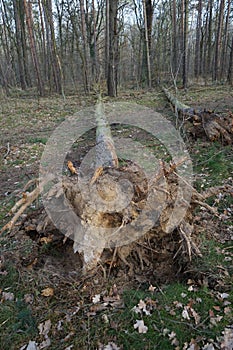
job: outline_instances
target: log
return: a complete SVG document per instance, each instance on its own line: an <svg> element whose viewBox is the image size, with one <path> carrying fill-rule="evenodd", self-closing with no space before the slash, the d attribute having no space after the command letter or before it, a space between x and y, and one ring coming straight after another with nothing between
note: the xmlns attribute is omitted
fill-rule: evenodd
<svg viewBox="0 0 233 350"><path fill-rule="evenodd" d="M227 144L232 144L233 140L233 113L231 112L221 115L217 114L213 111L208 110L200 108L193 108L184 104L180 101L171 93L167 89L163 87L162 89L170 103L171 103L174 109L178 112L178 116L182 117L184 121L188 121L192 123L194 129L193 134L199 134L201 130L206 136L210 141L220 140Z"/></svg>

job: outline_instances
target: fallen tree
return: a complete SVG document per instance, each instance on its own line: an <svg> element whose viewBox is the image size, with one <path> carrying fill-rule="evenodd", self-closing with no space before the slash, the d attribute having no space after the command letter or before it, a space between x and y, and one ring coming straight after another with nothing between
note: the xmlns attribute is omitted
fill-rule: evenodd
<svg viewBox="0 0 233 350"><path fill-rule="evenodd" d="M201 256L194 224L196 207L200 206L217 216L217 211L206 203L206 199L220 192L233 191L229 186L216 187L202 193L197 192L182 174L190 163L190 158L183 155L169 163L160 160L155 173L148 179L140 166L134 162L126 159L118 159L110 129L105 117L102 102L96 108L97 127L96 132L96 151L95 168L83 176L81 167L76 167L70 159L65 160L71 176L63 175L59 183L53 182L55 171L51 171L50 178L45 177L40 181L30 181L24 188L22 198L15 204L10 213L14 217L2 228L1 232L8 230L23 231L28 235L36 236L39 244L44 244L56 242L72 242L74 253L78 254L82 261L83 274L99 266L104 269L104 265L109 266L109 274L112 267L122 263L132 271L139 267L143 270L146 266L151 269L158 269L162 262L166 265L174 266L174 259L182 259L183 263L190 261L193 255ZM30 213L23 218L19 225L15 226L16 222L44 190L44 197L43 204L45 208L50 208L49 212L41 206L36 212ZM141 107L136 105L135 110Z"/></svg>
<svg viewBox="0 0 233 350"><path fill-rule="evenodd" d="M210 141L220 140L228 144L232 144L233 140L233 113L231 112L221 115L209 110L198 108L193 108L184 104L180 101L167 89L163 87L162 89L170 103L171 103L176 113L183 121L192 123L194 130L192 130L192 133L198 135L204 132L207 137Z"/></svg>

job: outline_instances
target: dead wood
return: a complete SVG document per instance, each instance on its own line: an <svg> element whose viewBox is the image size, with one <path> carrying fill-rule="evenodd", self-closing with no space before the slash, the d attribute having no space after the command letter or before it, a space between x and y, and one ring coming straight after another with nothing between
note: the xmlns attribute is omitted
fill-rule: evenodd
<svg viewBox="0 0 233 350"><path fill-rule="evenodd" d="M182 119L186 122L188 121L192 123L193 127L192 134L199 135L202 131L210 141L220 140L227 144L232 144L233 140L233 113L231 112L224 114L218 114L212 111L205 109L197 108L193 108L184 104L180 101L176 97L163 87L163 90L167 98L172 105L175 110Z"/></svg>

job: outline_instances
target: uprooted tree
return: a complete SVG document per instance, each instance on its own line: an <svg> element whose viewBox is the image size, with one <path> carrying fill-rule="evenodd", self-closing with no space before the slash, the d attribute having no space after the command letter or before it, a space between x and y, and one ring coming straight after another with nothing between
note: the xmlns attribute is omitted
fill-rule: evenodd
<svg viewBox="0 0 233 350"><path fill-rule="evenodd" d="M204 133L210 141L220 140L228 144L232 144L233 140L233 113L229 112L225 114L218 114L213 111L207 109L197 108L193 108L184 104L178 100L176 96L169 92L169 90L163 87L163 90L167 98L172 105L176 114L182 121L191 123L193 127L192 133L199 135Z"/></svg>
<svg viewBox="0 0 233 350"><path fill-rule="evenodd" d="M66 146L66 132L63 128L59 129L63 138L58 143L57 138L51 138L47 145L47 153L41 160L40 180L30 181L24 189L22 197L15 205L9 213L14 217L3 227L2 231L17 229L14 224L37 197L42 194L44 208L31 220L29 214L21 221L20 227L28 233L37 232L39 238L43 237L45 242L59 239L64 242L72 239L74 253L79 254L82 260L82 267L84 273L93 269L100 263L102 267L106 263L110 264L109 272L118 259L130 269L134 269L135 259L142 269L160 259L165 251L164 247L169 246L169 250L173 252L173 257L181 256L184 261L189 261L193 255L201 255L194 229L194 208L199 205L217 215L216 210L208 205L205 200L221 191L233 191L226 186L209 189L200 194L192 187L191 174L187 169L192 165L189 156L182 148L182 144L177 135L172 141L169 128L164 121L155 127L162 126L161 131L158 130L158 140L161 133L165 142L169 142L168 148L177 152L171 161L158 161L154 168L155 158L148 158L148 169L153 165L149 176L145 174L143 167L135 161L127 159L122 155L118 158L106 115L110 119L113 114L115 119L121 121L123 115L131 115L131 120L136 120L138 116L145 112L145 108L138 105L126 104L112 108L99 101L95 110L88 110L87 117L92 113L96 120L96 146L90 158L84 159L77 168L69 158L65 158L65 163L70 172L70 177L61 172L61 165L64 161L60 154ZM71 131L76 128L76 118L74 123L71 119L69 127ZM133 153L137 153L138 143L134 144ZM34 183L36 187L30 192L26 192ZM75 133L71 132L70 137L74 143ZM141 159L147 157L144 151L140 155ZM146 109L146 113L150 115L151 110ZM125 143L121 138L120 143Z"/></svg>

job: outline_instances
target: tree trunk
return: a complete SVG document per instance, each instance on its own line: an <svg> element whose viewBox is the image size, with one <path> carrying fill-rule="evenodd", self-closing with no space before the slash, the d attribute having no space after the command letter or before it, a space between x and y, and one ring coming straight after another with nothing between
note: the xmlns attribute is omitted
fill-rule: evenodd
<svg viewBox="0 0 233 350"><path fill-rule="evenodd" d="M43 85L41 74L39 62L36 50L35 39L34 35L33 22L32 11L31 4L30 0L27 3L27 0L24 0L24 5L28 30L30 46L31 53L34 67L36 75L38 91L40 96L44 96L45 93L44 88L44 83Z"/></svg>
<svg viewBox="0 0 233 350"><path fill-rule="evenodd" d="M188 60L188 0L182 0L181 3L181 18L182 38L182 53L183 57L182 62L182 74L183 88L186 89L187 89L188 81L187 58Z"/></svg>
<svg viewBox="0 0 233 350"><path fill-rule="evenodd" d="M225 23L224 34L222 49L221 64L221 74L220 72L221 79L224 79L227 70L226 69L226 61L228 44L229 32L228 34L229 28L229 21L231 9L231 5L232 1L230 0L228 0L227 12L226 17Z"/></svg>
<svg viewBox="0 0 233 350"><path fill-rule="evenodd" d="M207 43L208 49L207 48L208 53L207 56L207 60L208 64L207 69L208 74L211 74L212 72L213 67L212 60L212 21L213 5L213 1L211 0L209 0L208 6L209 8L209 12L208 29L208 45Z"/></svg>
<svg viewBox="0 0 233 350"><path fill-rule="evenodd" d="M16 0L13 0L14 16L16 32L16 46L18 58L18 62L19 76L21 88L24 90L26 89L27 85L26 85L24 68L23 55L22 46L23 48L23 43L21 39L21 31L22 33L21 24L21 19L22 17L20 15L20 2Z"/></svg>
<svg viewBox="0 0 233 350"><path fill-rule="evenodd" d="M219 13L218 26L216 39L215 50L215 61L214 76L214 80L217 81L220 79L220 69L221 57L222 41L223 22L224 14L224 10L225 0L221 0Z"/></svg>
<svg viewBox="0 0 233 350"><path fill-rule="evenodd" d="M150 39L148 38L152 36L151 35L151 23L148 23L148 19L149 19L152 17L149 11L152 11L151 1L149 1L143 0L143 7L144 17L144 21L145 43L146 53L147 71L147 79L148 87L151 88L151 72L150 55L151 37ZM150 5L147 4L150 3Z"/></svg>
<svg viewBox="0 0 233 350"><path fill-rule="evenodd" d="M177 99L177 97L170 93L167 89L163 88L163 90L167 98L177 112L179 116L183 116L182 117L183 122L185 119L193 123L193 127L192 134L205 134L209 140L214 141L218 139L223 141L228 144L232 144L233 140L233 131L232 127L233 123L233 114L229 112L227 115L220 116L213 112L205 109L197 108L193 108L186 105Z"/></svg>
<svg viewBox="0 0 233 350"><path fill-rule="evenodd" d="M176 0L172 0L172 49L173 47L172 56L172 61L173 75L176 76L177 72L178 65L177 54L178 54L177 49L177 15L176 4Z"/></svg>
<svg viewBox="0 0 233 350"><path fill-rule="evenodd" d="M89 93L90 89L89 78L88 56L87 51L87 35L86 24L85 15L84 0L79 0L80 2L81 21L82 40L83 44L83 66L84 80L84 84L85 92L88 93Z"/></svg>
<svg viewBox="0 0 233 350"><path fill-rule="evenodd" d="M228 74L227 79L229 83L229 84L233 85L233 36L232 34L231 48L229 62Z"/></svg>
<svg viewBox="0 0 233 350"><path fill-rule="evenodd" d="M118 0L107 0L109 3L109 14L107 14L107 17L109 17L109 49L108 56L109 54L108 65L108 72L107 81L108 95L112 97L116 97L117 95L117 87L118 81L117 74L118 66L117 68L118 62L118 27L117 22L118 4Z"/></svg>
<svg viewBox="0 0 233 350"><path fill-rule="evenodd" d="M55 38L55 34L53 18L52 9L52 1L50 0L43 0L43 4L45 16L46 29L47 33L48 47L48 53L47 53L50 58L50 62L51 66L49 67L49 71L51 70L53 74L53 79L55 90L55 92L59 93L64 95L63 86L63 77L60 60L57 51L56 41Z"/></svg>
<svg viewBox="0 0 233 350"><path fill-rule="evenodd" d="M196 38L195 57L195 64L194 69L195 77L198 78L200 74L201 68L200 52L201 40L201 34L202 16L202 0L198 0L198 16L197 21Z"/></svg>

